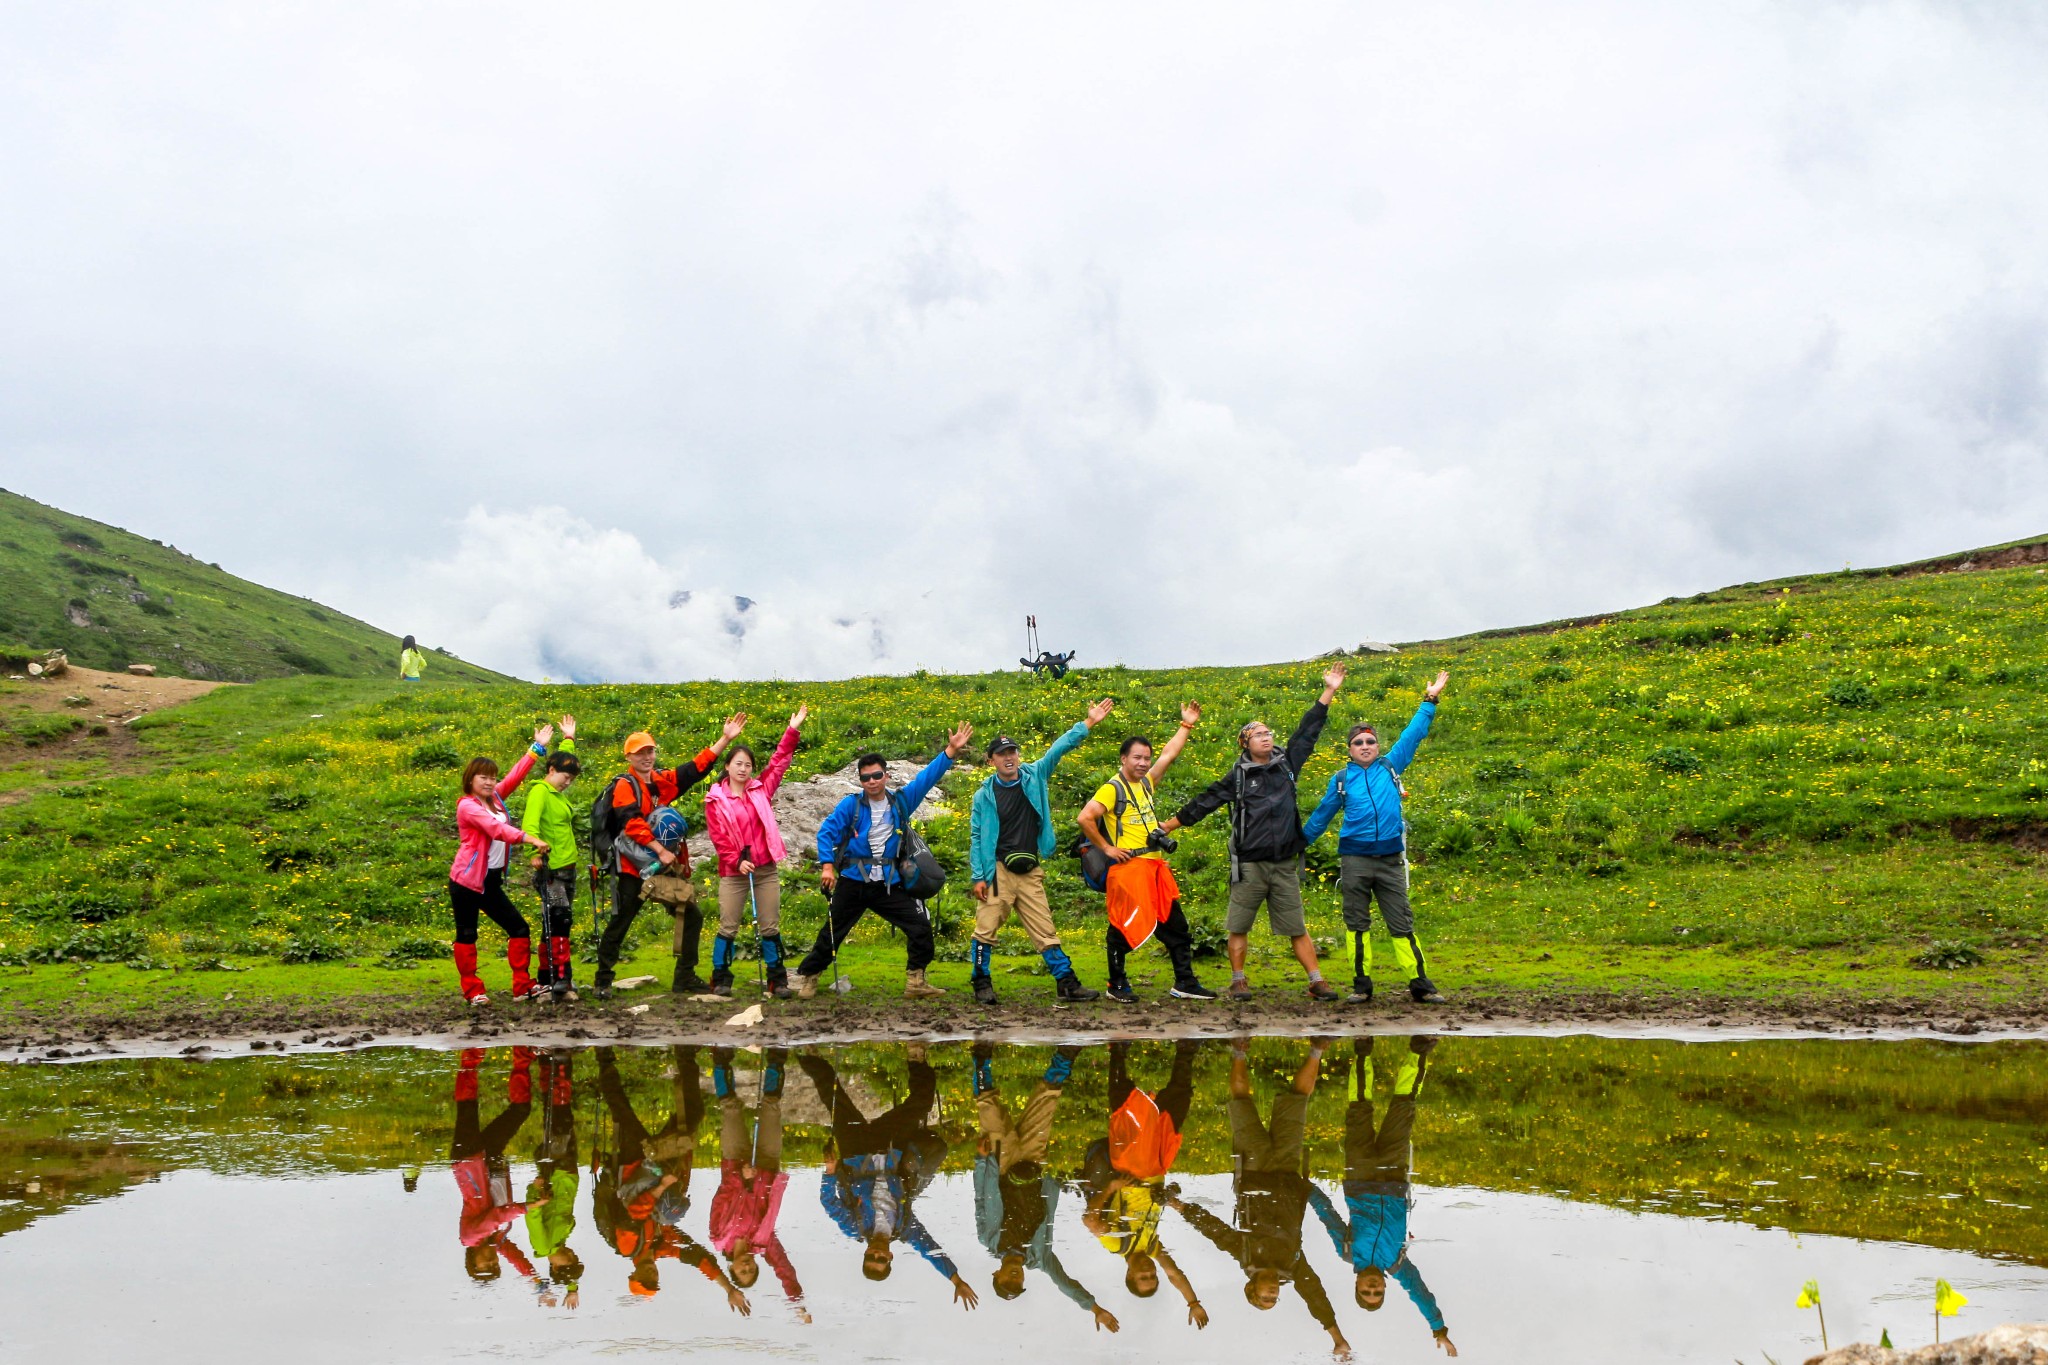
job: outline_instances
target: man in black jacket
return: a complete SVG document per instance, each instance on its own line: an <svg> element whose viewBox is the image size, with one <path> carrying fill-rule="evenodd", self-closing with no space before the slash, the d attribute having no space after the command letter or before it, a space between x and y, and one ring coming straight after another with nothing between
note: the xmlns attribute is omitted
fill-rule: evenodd
<svg viewBox="0 0 2048 1365"><path fill-rule="evenodd" d="M1301 856L1306 846L1297 803L1296 777L1313 752L1328 717L1328 708L1346 675L1341 662L1325 671L1320 698L1308 708L1283 751L1277 749L1271 728L1255 720L1240 730L1240 755L1232 771L1200 793L1160 828L1168 832L1197 822L1223 805L1232 805L1230 890L1226 926L1232 978L1227 995L1232 1000L1248 1000L1251 994L1245 969L1249 933L1263 902L1272 932L1290 939L1293 951L1307 974L1309 995L1316 1000L1335 1001L1340 994L1322 978L1312 937L1307 932L1300 885Z"/></svg>

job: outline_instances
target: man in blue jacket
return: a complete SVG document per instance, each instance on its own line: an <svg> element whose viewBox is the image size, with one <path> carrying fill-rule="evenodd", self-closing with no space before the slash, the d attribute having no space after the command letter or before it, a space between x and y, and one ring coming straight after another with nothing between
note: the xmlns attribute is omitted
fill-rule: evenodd
<svg viewBox="0 0 2048 1365"><path fill-rule="evenodd" d="M1408 1255L1408 1214L1411 1207L1412 1130L1427 1057L1438 1041L1432 1036L1409 1037L1395 1069L1393 1092L1382 1122L1374 1127L1373 1038L1356 1038L1345 1127L1345 1168L1343 1186L1349 1222L1341 1218L1319 1187L1310 1198L1337 1251L1355 1270L1355 1301L1369 1313L1384 1305L1389 1278L1398 1283L1424 1318L1439 1349L1454 1357L1458 1354L1437 1301Z"/></svg>
<svg viewBox="0 0 2048 1365"><path fill-rule="evenodd" d="M938 997L945 991L928 983L925 973L935 953L932 925L920 903L903 889L896 867L903 841L899 823L906 822L949 769L971 737L972 725L963 722L949 735L944 750L898 791L888 790L888 762L878 753L864 753L855 760L860 790L843 797L820 826L815 843L822 887L830 899L828 919L789 982L803 999L815 997L818 978L862 916L870 910L905 934L907 946L905 997L914 999Z"/></svg>
<svg viewBox="0 0 2048 1365"><path fill-rule="evenodd" d="M993 774L977 789L971 804L970 865L977 908L972 947L972 986L977 1004L997 1004L990 972L998 931L1012 908L1054 976L1059 999L1078 1002L1096 999L1098 993L1083 986L1060 942L1044 886L1043 861L1053 855L1057 840L1049 802L1048 781L1055 768L1113 709L1113 700L1105 698L1092 705L1084 718L1061 735L1038 760L1024 764L1017 742L1001 734L987 747Z"/></svg>
<svg viewBox="0 0 2048 1365"><path fill-rule="evenodd" d="M1444 998L1428 977L1409 902L1401 775L1428 733L1449 674L1441 671L1425 692L1423 702L1390 751L1382 753L1375 728L1361 723L1351 728L1348 746L1350 762L1333 775L1303 834L1307 843L1314 844L1341 810L1342 826L1339 842L1342 911L1353 957L1354 977L1349 1003L1366 1003L1372 999L1370 927L1372 901L1377 898L1390 935L1397 965L1406 973L1412 998L1421 1003L1443 1003Z"/></svg>

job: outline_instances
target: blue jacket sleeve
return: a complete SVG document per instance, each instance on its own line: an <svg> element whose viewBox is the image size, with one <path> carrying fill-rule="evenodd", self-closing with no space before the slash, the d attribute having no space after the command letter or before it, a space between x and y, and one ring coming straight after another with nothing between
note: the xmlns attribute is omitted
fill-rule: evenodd
<svg viewBox="0 0 2048 1365"><path fill-rule="evenodd" d="M1398 1282L1423 1315L1433 1333L1445 1330L1445 1322L1436 1300L1413 1263L1404 1257L1400 1266L1396 1268L1391 1277Z"/></svg>
<svg viewBox="0 0 2048 1365"><path fill-rule="evenodd" d="M1085 1309L1092 1311L1098 1304L1095 1296L1066 1273L1056 1254L1049 1247L1041 1259L1041 1268L1064 1296Z"/></svg>
<svg viewBox="0 0 2048 1365"><path fill-rule="evenodd" d="M1031 765L1035 773L1043 779L1048 778L1063 758L1081 744L1090 732L1086 722L1077 722L1055 741L1042 756Z"/></svg>
<svg viewBox="0 0 2048 1365"><path fill-rule="evenodd" d="M1344 770L1340 768L1330 779L1325 792L1304 828L1305 844L1314 844L1341 813L1345 799L1343 782Z"/></svg>
<svg viewBox="0 0 2048 1365"><path fill-rule="evenodd" d="M1436 709L1436 703L1425 699L1386 757L1388 764L1397 772L1404 770L1412 761L1421 742L1428 734Z"/></svg>
<svg viewBox="0 0 2048 1365"><path fill-rule="evenodd" d="M995 876L999 818L993 788L996 779L991 775L975 792L970 804L970 829L969 866L971 880L978 882L992 882Z"/></svg>
<svg viewBox="0 0 2048 1365"><path fill-rule="evenodd" d="M1347 1264L1351 1262L1351 1238L1349 1228L1338 1214L1327 1193L1318 1186L1311 1186L1309 1198L1337 1253Z"/></svg>
<svg viewBox="0 0 2048 1365"><path fill-rule="evenodd" d="M913 815L918 807L933 788L952 766L953 759L942 750L929 764L901 789L900 796L904 810Z"/></svg>
<svg viewBox="0 0 2048 1365"><path fill-rule="evenodd" d="M973 1173L973 1191L977 1240L992 1255L996 1255L1001 1231L1002 1212L997 1160L993 1155L977 1157Z"/></svg>
<svg viewBox="0 0 2048 1365"><path fill-rule="evenodd" d="M856 1239L860 1237L859 1224L853 1210L839 1188L837 1176L825 1173L821 1178L820 1194L822 1207L829 1218L845 1234Z"/></svg>
<svg viewBox="0 0 2048 1365"><path fill-rule="evenodd" d="M957 1276L957 1268L922 1223L913 1216L907 1221L902 1230L903 1240L925 1260L949 1280Z"/></svg>
<svg viewBox="0 0 2048 1365"><path fill-rule="evenodd" d="M836 862L841 846L846 840L857 812L859 793L851 793L838 802L819 827L815 841L816 853L819 863Z"/></svg>

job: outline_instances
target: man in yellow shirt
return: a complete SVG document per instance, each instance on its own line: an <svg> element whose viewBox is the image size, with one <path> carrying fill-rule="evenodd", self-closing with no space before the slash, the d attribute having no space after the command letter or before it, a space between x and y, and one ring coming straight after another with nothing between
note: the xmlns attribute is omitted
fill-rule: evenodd
<svg viewBox="0 0 2048 1365"><path fill-rule="evenodd" d="M1108 982L1105 993L1109 999L1127 1004L1138 1001L1125 972L1127 955L1156 933L1168 951L1176 980L1169 993L1173 998L1211 1000L1217 997L1194 975L1192 934L1180 905L1179 889L1164 856L1174 845L1163 833L1155 809L1155 784L1179 756L1202 713L1198 704L1184 703L1179 727L1155 760L1150 740L1136 736L1123 741L1118 774L1099 788L1078 816L1082 832L1109 861L1106 886Z"/></svg>

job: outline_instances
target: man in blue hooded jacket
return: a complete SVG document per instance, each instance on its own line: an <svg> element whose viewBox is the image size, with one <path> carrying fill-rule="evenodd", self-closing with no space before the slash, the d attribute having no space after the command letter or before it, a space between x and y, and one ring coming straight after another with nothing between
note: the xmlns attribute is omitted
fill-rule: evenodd
<svg viewBox="0 0 2048 1365"><path fill-rule="evenodd" d="M1424 1003L1443 1003L1443 997L1426 972L1426 964L1415 933L1408 889L1402 774L1428 733L1450 674L1441 671L1425 692L1423 702L1390 751L1381 752L1377 731L1367 723L1352 726L1348 741L1349 763L1334 774L1303 832L1306 843L1314 844L1341 811L1342 827L1339 842L1342 911L1355 967L1349 1003L1366 1003L1372 999L1370 926L1372 902L1377 898L1390 935L1397 965L1406 973L1412 999Z"/></svg>
<svg viewBox="0 0 2048 1365"><path fill-rule="evenodd" d="M1437 1301L1408 1255L1408 1216L1411 1206L1412 1131L1427 1057L1438 1041L1431 1035L1409 1037L1395 1069L1392 1091L1382 1122L1374 1126L1373 1038L1356 1038L1345 1124L1345 1167L1343 1184L1348 1224L1319 1187L1310 1199L1337 1252L1355 1271L1355 1302L1369 1313L1384 1305L1389 1278L1399 1285L1427 1322L1437 1347L1453 1357L1459 1355Z"/></svg>
<svg viewBox="0 0 2048 1365"><path fill-rule="evenodd" d="M963 722L949 735L943 750L898 791L888 790L889 766L880 753L863 753L855 761L859 790L842 798L819 827L815 846L822 888L829 898L828 919L789 981L802 999L815 997L818 978L862 916L871 911L906 935L906 998L923 999L945 994L927 981L927 968L936 953L932 925L920 902L903 888L896 864L901 854L904 825L948 770L972 736L972 725Z"/></svg>
<svg viewBox="0 0 2048 1365"><path fill-rule="evenodd" d="M1098 993L1083 986L1060 942L1044 887L1044 861L1053 855L1057 842L1047 786L1053 770L1113 709L1112 699L1099 700L1036 761L1022 762L1020 746L1006 735L998 735L987 748L993 773L977 790L971 803L970 864L977 907L972 946L972 986L977 1004L997 1004L990 974L998 930L1013 908L1054 977L1060 1000L1080 1002L1096 999Z"/></svg>

